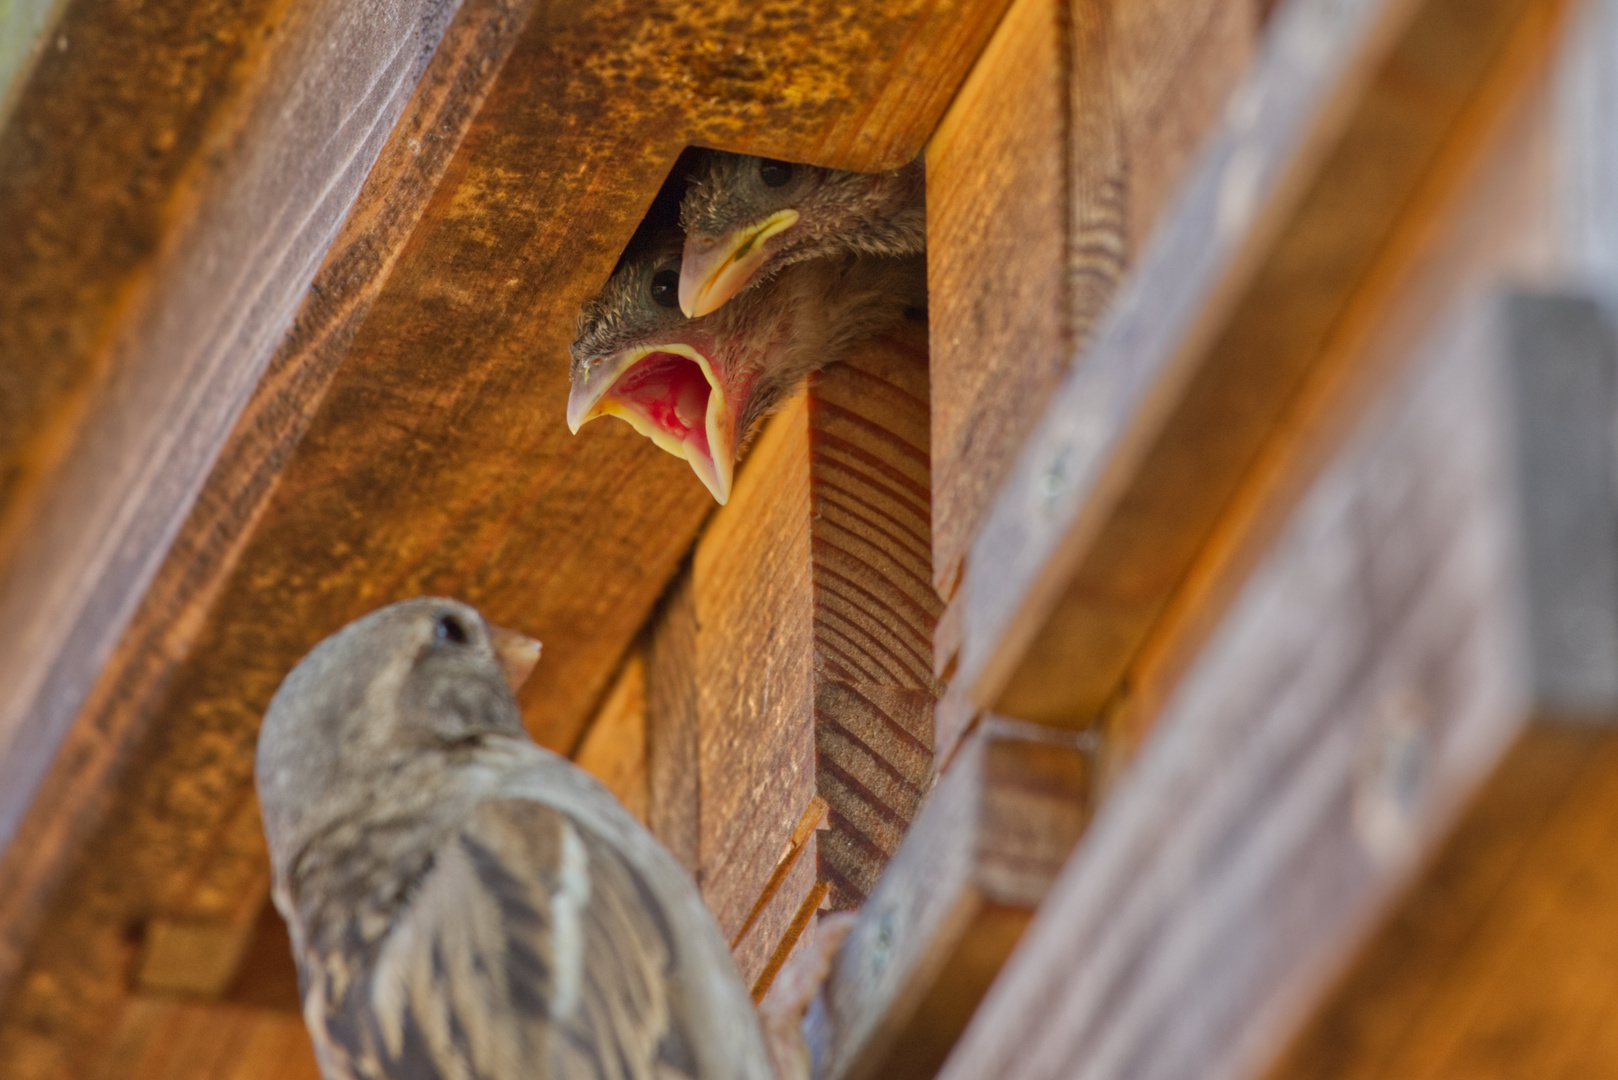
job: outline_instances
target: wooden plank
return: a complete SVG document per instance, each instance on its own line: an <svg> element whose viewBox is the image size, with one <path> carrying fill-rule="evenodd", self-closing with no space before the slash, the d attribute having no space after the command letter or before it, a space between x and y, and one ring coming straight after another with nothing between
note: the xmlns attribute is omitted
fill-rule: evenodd
<svg viewBox="0 0 1618 1080"><path fill-rule="evenodd" d="M700 865L700 718L696 659L697 625L690 570L687 566L677 577L652 620L648 635L646 669L648 827L695 879Z"/></svg>
<svg viewBox="0 0 1618 1080"><path fill-rule="evenodd" d="M263 858L261 842L230 828L236 808L250 804L250 754L258 715L281 675L313 641L367 608L413 592L451 592L476 602L494 618L548 639L549 654L522 697L530 725L549 746L570 747L710 507L706 496L675 463L631 434L598 426L573 439L561 429L565 353L578 303L597 289L675 155L690 140L871 169L912 159L1001 11L996 0L907 3L869 10L825 33L830 5L808 15L789 5L682 4L671 20L640 5L599 0L522 22L525 6L494 22L516 38L503 68L485 52L468 65L488 81L452 158L441 178L381 200L379 216L419 195L425 208L398 247L363 245L309 298L283 354L285 383L265 384L262 417L295 429L290 439L232 441L210 484L219 513L172 568L185 602L178 618L142 617L157 649L136 649L95 695L107 709L84 734L88 753L138 767L122 787L89 784L66 758L64 788L84 780L107 823L88 849L50 846L14 880L52 918L39 935L15 938L33 966L3 1011L0 1056L18 1040L59 1039L89 1058L106 1028L103 1009L120 999L125 930L153 916L206 919L239 903ZM86 851L64 892L52 895L32 869ZM331 375L303 383L302 357L325 348ZM436 128L400 135L402 153L434 149ZM162 736L137 748L123 738L150 726Z"/></svg>
<svg viewBox="0 0 1618 1080"><path fill-rule="evenodd" d="M1146 2L1023 0L1013 7L929 145L929 269L933 298L935 526L935 584L946 597L953 596L965 557L991 499L1034 421L1026 403L1047 397L1111 297L1127 262L1137 255L1249 60L1256 16L1249 0Z"/></svg>
<svg viewBox="0 0 1618 1080"><path fill-rule="evenodd" d="M816 790L830 806L830 826L819 842L819 876L832 887L831 905L838 909L860 907L903 837L932 778L933 712L938 690L932 671L932 639L941 604L932 587L931 569L928 346L926 325L915 323L857 348L842 362L816 375L809 388L809 470Z"/></svg>
<svg viewBox="0 0 1618 1080"><path fill-rule="evenodd" d="M643 825L648 817L646 669L639 651L631 651L582 739L574 758L577 764L602 782Z"/></svg>
<svg viewBox="0 0 1618 1080"><path fill-rule="evenodd" d="M516 34L511 15L501 4L479 0L466 6L450 29L392 137L380 155L312 289L314 297L275 356L112 658L108 662L0 864L0 990L9 982L73 860L114 799L119 772L165 708L179 664L203 639L208 617L251 532L285 457L298 442L354 331L392 267ZM207 820L189 841L210 852L230 814L240 821L241 798L251 784L251 737L235 743L234 762L225 763L218 741L177 753L189 740L168 745L170 777L189 778L197 797L182 820ZM121 931L97 937L80 926L66 936L71 941L96 942L93 953L74 960L92 970L121 954ZM265 880L260 872L232 885L232 898L204 915L239 912ZM129 864L112 872L98 888L131 899ZM130 853L131 839L118 837L93 865L106 865ZM262 859L250 804L248 820L246 843L247 859ZM146 799L167 788L165 819L174 807L175 785L160 779ZM266 672L255 692L273 693L274 672ZM238 791L236 799L218 796L226 788Z"/></svg>
<svg viewBox="0 0 1618 1080"><path fill-rule="evenodd" d="M11 181L5 212L0 355L43 355L37 364L7 364L9 413L3 456L12 466L0 529L0 619L31 629L0 662L0 683L11 688L0 709L0 842L8 841L62 738L154 573L419 79L457 4L418 0L381 18L344 4L303 5L288 13L248 12L243 23L224 16L214 32L245 38L260 67L237 89L227 67L244 59L239 48L218 48L224 105L191 120L190 155L168 163L188 170L181 193L152 178L174 205L143 209L179 219L144 241L154 249L134 276L114 279L124 311L114 326L91 321L108 306L94 291L117 266L73 278L108 240L94 229L111 210L104 176L124 177L146 146L131 139L179 140L180 132L146 128L167 119L162 110L114 136L64 137L76 123L38 127L81 110L106 116L106 75L123 72L132 82L113 95L121 107L173 71L111 62L133 46L118 24L128 15L87 11L58 28L82 50L49 56L0 141L0 168ZM78 356L51 337L73 330L89 335ZM185 67L184 45L165 37L169 61ZM91 235L62 242L58 230L82 228ZM61 310L89 289L85 311ZM50 188L67 172L67 191ZM266 14L279 25L265 35Z"/></svg>
<svg viewBox="0 0 1618 1080"><path fill-rule="evenodd" d="M1361 1077L1465 1075L1567 1078L1611 1075L1618 1066L1618 1044L1610 1019L1618 994L1618 925L1611 916L1618 899L1618 814L1618 741L1608 728L1534 725L1511 751L1434 861L1356 961L1325 1006L1270 1075L1277 1080L1348 1080Z"/></svg>
<svg viewBox="0 0 1618 1080"><path fill-rule="evenodd" d="M1117 785L944 1070L943 1077L1041 1075L1235 1078L1266 1067L1350 946L1520 728L1530 680L1522 653L1510 443L1488 307L1441 274L1448 292L1418 288L1386 317L1385 342L1409 346L1405 371L1381 383L1351 437L1295 501L1284 483L1269 490L1287 511L1269 547L1209 635L1200 635L1186 674L1170 680L1147 740Z"/></svg>
<svg viewBox="0 0 1618 1080"><path fill-rule="evenodd" d="M819 1078L932 1077L1080 836L1088 815L1093 771L1086 738L989 717L964 744L956 761L929 796L911 831L838 954L819 1014L812 1020Z"/></svg>
<svg viewBox="0 0 1618 1080"><path fill-rule="evenodd" d="M700 866L697 881L726 938L735 941L777 865L778 859L815 795L812 589L809 526L808 408L801 394L769 423L748 456L729 501L702 536L693 558L693 589L698 630L696 674L700 717Z"/></svg>
<svg viewBox="0 0 1618 1080"><path fill-rule="evenodd" d="M120 1021L105 1065L92 1076L97 1080L319 1080L320 1074L300 1014L161 998L141 998L131 1002Z"/></svg>
<svg viewBox="0 0 1618 1080"><path fill-rule="evenodd" d="M1502 320L1516 420L1530 624L1535 678L1535 699L1544 714L1609 717L1618 701L1618 465L1607 450L1614 422L1607 404L1618 394L1618 336L1599 302L1586 296L1516 292L1505 298Z"/></svg>
<svg viewBox="0 0 1618 1080"><path fill-rule="evenodd" d="M781 965L807 927L807 919L823 905L829 889L819 879L819 846L827 824L827 804L816 796L801 818L752 909L732 941L733 956L744 983L751 987L755 1002L763 998Z"/></svg>
<svg viewBox="0 0 1618 1080"><path fill-rule="evenodd" d="M933 471L937 478L933 516L934 582L945 593L970 540L973 509L988 499L1016 444L1015 418L1024 403L1048 393L1072 348L1066 289L1066 56L1061 5L1055 0L1016 0L928 145L928 274L933 378L938 389L932 399Z"/></svg>
<svg viewBox="0 0 1618 1080"><path fill-rule="evenodd" d="M983 577L970 577L958 674L974 704L1052 723L1081 725L1093 719L1120 688L1123 672L1325 345L1399 218L1410 205L1435 205L1422 184L1457 185L1549 47L1560 5L1503 2L1482 7L1429 3L1413 14L1405 4L1297 4L1278 11L1261 57L1154 246L1030 439L974 549Z"/></svg>

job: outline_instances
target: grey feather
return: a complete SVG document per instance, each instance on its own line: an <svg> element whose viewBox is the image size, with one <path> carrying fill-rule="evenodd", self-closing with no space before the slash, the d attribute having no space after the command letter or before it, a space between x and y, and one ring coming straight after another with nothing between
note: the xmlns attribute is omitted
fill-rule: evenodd
<svg viewBox="0 0 1618 1080"><path fill-rule="evenodd" d="M258 781L274 872L274 898L292 932L308 1024L326 1080L516 1080L665 1077L761 1080L771 1075L756 1018L724 942L689 878L668 853L593 778L529 740L479 614L454 600L424 599L393 605L356 622L320 644L286 679L266 715L259 742ZM447 640L435 631L445 616L459 621L466 641Z"/></svg>

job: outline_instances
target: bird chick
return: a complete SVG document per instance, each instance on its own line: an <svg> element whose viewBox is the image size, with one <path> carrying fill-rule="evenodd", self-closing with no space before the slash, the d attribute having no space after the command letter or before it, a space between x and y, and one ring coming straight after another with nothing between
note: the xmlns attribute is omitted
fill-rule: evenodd
<svg viewBox="0 0 1618 1080"><path fill-rule="evenodd" d="M715 152L708 154L682 200L680 214L686 236L678 296L682 312L696 318L719 309L752 282L762 281L794 263L850 254L901 257L924 253L926 229L924 172L921 158L895 171L870 174L816 167L752 156Z"/></svg>
<svg viewBox="0 0 1618 1080"><path fill-rule="evenodd" d="M273 897L290 929L308 1024L324 1080L526 1080L673 1077L762 1080L772 1073L758 1021L720 934L687 874L602 786L569 762L539 747L524 733L512 688L537 656L537 644L486 624L474 609L452 600L424 598L391 605L356 621L318 645L285 679L267 711L258 745L257 782L273 869Z"/></svg>
<svg viewBox="0 0 1618 1080"><path fill-rule="evenodd" d="M600 294L581 310L578 336L573 344L568 422L573 433L598 416L618 416L667 452L686 460L721 505L729 499L737 456L757 423L784 402L805 375L841 357L853 342L898 324L909 310L925 303L924 265L922 259L826 259L794 266L705 318L685 319L675 300L681 260L681 236L670 229L630 248Z"/></svg>

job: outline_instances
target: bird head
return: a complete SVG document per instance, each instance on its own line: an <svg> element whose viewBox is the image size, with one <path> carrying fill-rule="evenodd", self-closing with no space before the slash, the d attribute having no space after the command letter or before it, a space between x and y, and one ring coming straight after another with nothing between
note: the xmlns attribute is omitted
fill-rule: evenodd
<svg viewBox="0 0 1618 1080"><path fill-rule="evenodd" d="M897 171L869 174L824 168L759 157L715 152L707 155L681 203L681 221L686 233L678 295L681 311L694 318L716 311L744 288L796 262L848 253L889 256L913 255L923 250L925 239L924 181L920 159Z"/></svg>
<svg viewBox="0 0 1618 1080"><path fill-rule="evenodd" d="M256 759L257 784L272 852L282 856L295 851L311 836L376 799L380 788L402 777L402 763L434 769L485 736L526 737L514 694L539 658L539 642L488 623L469 605L445 598L419 598L390 605L361 618L323 640L288 674L270 703L259 736Z"/></svg>
<svg viewBox="0 0 1618 1080"><path fill-rule="evenodd" d="M573 432L599 416L618 416L670 454L686 460L721 505L729 499L739 441L746 428L749 401L760 369L752 355L769 342L767 304L744 306L722 318L690 320L679 311L676 295L681 255L679 233L668 232L627 253L599 296L584 306L572 354L568 425Z"/></svg>

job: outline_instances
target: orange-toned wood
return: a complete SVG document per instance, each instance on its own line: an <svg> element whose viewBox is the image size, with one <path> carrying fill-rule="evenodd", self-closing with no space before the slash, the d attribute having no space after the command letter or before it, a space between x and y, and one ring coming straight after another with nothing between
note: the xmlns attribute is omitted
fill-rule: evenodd
<svg viewBox="0 0 1618 1080"><path fill-rule="evenodd" d="M935 1074L1079 837L1089 813L1094 773L1086 737L988 717L961 747L956 760L933 791L839 953L825 991L824 1012L813 1022L822 1079L859 1080L866 1077L927 1078Z"/></svg>
<svg viewBox="0 0 1618 1080"><path fill-rule="evenodd" d="M1471 1075L1558 1080L1610 1075L1618 1068L1618 1040L1609 1019L1618 991L1618 841L1618 743L1610 728L1531 727L1502 763L1429 867L1354 963L1324 1007L1272 1073L1273 1080L1349 1080L1364 1077Z"/></svg>
<svg viewBox="0 0 1618 1080"><path fill-rule="evenodd" d="M585 733L574 757L575 762L602 782L642 824L647 821L649 798L647 773L646 700L646 673L643 659L639 651L631 651L607 695Z"/></svg>
<svg viewBox="0 0 1618 1080"><path fill-rule="evenodd" d="M695 878L700 863L700 718L696 661L697 625L689 565L681 570L653 617L646 639L646 737L648 804L647 824L656 837Z"/></svg>
<svg viewBox="0 0 1618 1080"><path fill-rule="evenodd" d="M1249 61L1257 20L1250 0L1147 2L1020 0L1012 8L929 145L929 270L933 294L935 526L934 581L947 599L953 597L964 559L991 499L1033 423L1034 404L1047 398L1114 292L1127 262L1137 256Z"/></svg>
<svg viewBox="0 0 1618 1080"><path fill-rule="evenodd" d="M695 672L700 721L699 885L726 938L736 940L815 795L812 589L809 515L808 408L802 394L770 421L748 456L729 503L719 511L697 545L692 564L697 635Z"/></svg>
<svg viewBox="0 0 1618 1080"><path fill-rule="evenodd" d="M931 583L927 328L916 322L855 349L848 358L812 378L809 391L810 545L812 561L814 712L816 790L830 806L830 824L819 843L819 876L832 887L831 906L848 909L862 904L903 837L932 776L932 716L938 688L932 673L932 637L941 605Z"/></svg>
<svg viewBox="0 0 1618 1080"><path fill-rule="evenodd" d="M1322 992L1332 973L1523 722L1527 701L1509 424L1494 298L1500 287L1545 273L1551 252L1545 104L1527 71L1505 64L1448 147L1441 166L1413 197L1410 218L1387 240L1320 362L1221 519L1109 714L1109 758L1117 765L1107 804L947 1065L943 1077L1048 1075L1054 1070L1100 1075L1248 1077L1265 1071ZM1177 1028L1170 1019L1195 1012L1199 1024Z"/></svg>
<svg viewBox="0 0 1618 1080"><path fill-rule="evenodd" d="M174 999L142 997L131 1000L120 1019L103 1065L91 1075L94 1080L321 1080L311 1044L299 1013L220 1004L207 1004Z"/></svg>
<svg viewBox="0 0 1618 1080"><path fill-rule="evenodd" d="M1330 337L1343 312L1427 177L1449 174L1448 149L1467 161L1536 71L1553 37L1560 4L1501 3L1467 9L1465 34L1455 35L1456 9L1428 3L1409 22L1403 5L1300 6L1277 15L1268 49L1229 110L1220 136L1112 315L1064 382L1003 490L975 550L958 672L975 704L1046 722L1079 726L1093 720L1120 689L1124 670Z"/></svg>
<svg viewBox="0 0 1618 1080"><path fill-rule="evenodd" d="M91 1058L121 995L128 931L153 917L208 920L239 903L263 858L260 842L231 824L251 817L250 762L258 715L280 677L310 644L359 612L412 592L454 593L547 642L547 657L523 693L526 719L548 746L570 748L712 504L680 466L628 431L597 424L575 439L564 432L565 351L579 302L596 291L682 146L699 141L850 167L891 167L914 157L1000 13L999 1L889 4L829 25L831 10L724 2L665 8L602 0L526 20L529 6L491 5L440 93L393 142L402 167L382 181L344 248L332 255L225 450L155 596L93 695L97 705L49 781L52 794L26 830L41 841L1 872L0 903L52 916L38 935L7 918L12 960L29 966L0 1011L0 1071L19 1041L56 1040ZM68 657L94 673L101 655L90 649ZM67 824L53 814L63 804L87 809ZM158 553L177 519L149 537ZM75 866L64 892L50 888ZM134 766L115 786L116 764ZM433 155L452 142L447 165Z"/></svg>

